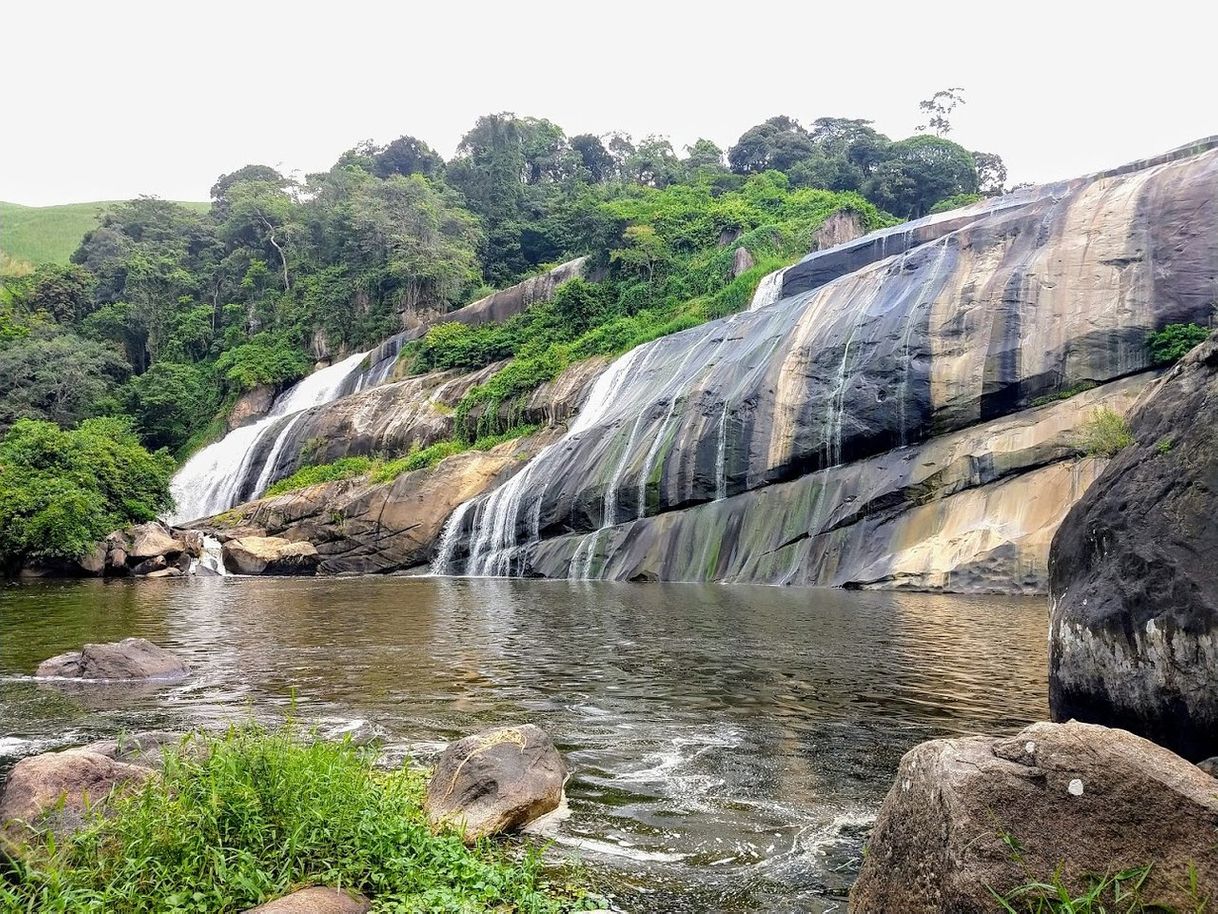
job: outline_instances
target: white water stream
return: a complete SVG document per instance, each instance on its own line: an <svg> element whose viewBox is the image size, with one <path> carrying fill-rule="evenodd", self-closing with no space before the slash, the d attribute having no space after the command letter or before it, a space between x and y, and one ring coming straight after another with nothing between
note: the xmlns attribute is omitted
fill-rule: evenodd
<svg viewBox="0 0 1218 914"><path fill-rule="evenodd" d="M254 478L254 485L246 497L253 498L261 494L272 481L273 472L290 432L305 410L333 401L349 390L348 382L369 353L360 352L306 377L277 398L267 416L254 423L237 428L221 439L196 453L176 473L170 485L176 508L164 518L169 524L177 524L216 514L231 507L240 500L247 480ZM273 430L277 437L269 451L258 446ZM257 459L261 449L266 458Z"/></svg>

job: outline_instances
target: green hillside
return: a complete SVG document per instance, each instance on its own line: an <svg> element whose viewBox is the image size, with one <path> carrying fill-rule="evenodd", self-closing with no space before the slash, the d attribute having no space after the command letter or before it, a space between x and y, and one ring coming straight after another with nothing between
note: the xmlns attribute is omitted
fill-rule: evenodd
<svg viewBox="0 0 1218 914"><path fill-rule="evenodd" d="M35 264L45 262L66 263L86 232L96 226L100 211L115 201L100 201L43 207L32 207L0 201L0 259L0 263L11 261ZM181 204L193 209L206 210L210 204L201 202L189 202Z"/></svg>

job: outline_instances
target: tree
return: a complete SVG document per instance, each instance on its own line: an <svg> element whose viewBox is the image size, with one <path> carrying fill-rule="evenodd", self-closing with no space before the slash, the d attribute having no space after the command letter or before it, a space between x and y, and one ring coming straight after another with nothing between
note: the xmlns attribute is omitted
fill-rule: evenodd
<svg viewBox="0 0 1218 914"><path fill-rule="evenodd" d="M680 176L680 164L672 148L671 143L666 137L650 135L640 141L634 152L627 160L625 167L631 180L641 185L662 188L676 181Z"/></svg>
<svg viewBox="0 0 1218 914"><path fill-rule="evenodd" d="M412 136L405 135L396 139L383 148L375 152L372 159L372 171L377 177L386 178L396 175L405 176L420 174L430 178L436 177L443 167L443 160L437 152L424 142Z"/></svg>
<svg viewBox="0 0 1218 914"><path fill-rule="evenodd" d="M960 194L976 193L977 189L977 173L972 157L964 148L952 142L929 135L920 135L892 144L889 157L864 184L863 193L884 210L906 218L916 218L926 214L937 201Z"/></svg>
<svg viewBox="0 0 1218 914"><path fill-rule="evenodd" d="M687 173L691 176L722 171L724 167L724 151L710 139L698 138L693 145L686 147L687 156L682 163Z"/></svg>
<svg viewBox="0 0 1218 914"><path fill-rule="evenodd" d="M1003 194L1007 176L1007 169L1002 158L997 154L974 151L971 154L975 163L978 179L978 193L984 196L997 196Z"/></svg>
<svg viewBox="0 0 1218 914"><path fill-rule="evenodd" d="M211 418L216 406L209 378L197 367L187 364L163 361L155 364L147 372L132 379L126 387L125 396L127 411L134 419L135 428L145 446L154 449L165 448L177 452L196 429Z"/></svg>
<svg viewBox="0 0 1218 914"><path fill-rule="evenodd" d="M220 176L210 189L210 194L212 201L212 214L215 221L222 222L228 217L230 204L229 191L234 185L250 182L266 183L278 187L287 187L288 181L282 174L270 166L255 164L249 164L233 172Z"/></svg>
<svg viewBox="0 0 1218 914"><path fill-rule="evenodd" d="M796 163L811 156L815 150L815 145L810 135L797 121L784 115L771 118L745 132L728 152L728 158L732 171L741 174L750 174L772 169L786 171Z"/></svg>
<svg viewBox="0 0 1218 914"><path fill-rule="evenodd" d="M600 138L593 134L582 134L571 137L569 143L571 149L579 157L579 161L591 182L600 183L611 179L615 174L615 160L605 147Z"/></svg>
<svg viewBox="0 0 1218 914"><path fill-rule="evenodd" d="M78 265L72 264L64 266L45 262L37 268L31 278L25 304L30 312L47 312L58 322L66 324L78 324L94 310L93 291L96 285L96 279L89 271Z"/></svg>
<svg viewBox="0 0 1218 914"><path fill-rule="evenodd" d="M69 332L56 332L51 328L42 328L0 349L0 431L23 418L46 420L65 426L114 411L117 406L112 393L129 373L130 367L99 342L82 339Z"/></svg>
<svg viewBox="0 0 1218 914"><path fill-rule="evenodd" d="M166 451L151 453L141 446L127 421L113 418L96 418L83 421L78 429L65 431L51 422L23 418L12 426L0 443L0 562L11 567L31 560L54 561L75 559L86 553L90 546L114 530L136 522L151 520L172 504L168 483L175 464Z"/></svg>
<svg viewBox="0 0 1218 914"><path fill-rule="evenodd" d="M927 121L916 128L918 132L932 131L937 137L943 137L952 130L950 118L956 107L966 103L963 94L964 90L960 87L952 87L947 89L938 91L929 99L924 100L919 103L919 107Z"/></svg>

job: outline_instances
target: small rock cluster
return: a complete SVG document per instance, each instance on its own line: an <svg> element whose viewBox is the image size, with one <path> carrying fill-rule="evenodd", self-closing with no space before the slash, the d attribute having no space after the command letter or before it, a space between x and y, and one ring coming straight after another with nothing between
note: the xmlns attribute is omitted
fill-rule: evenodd
<svg viewBox="0 0 1218 914"><path fill-rule="evenodd" d="M203 534L197 531L175 531L158 521L152 521L112 533L77 560L78 572L87 576L118 576L135 575L153 577L168 577L184 575L189 572L193 561L203 555Z"/></svg>

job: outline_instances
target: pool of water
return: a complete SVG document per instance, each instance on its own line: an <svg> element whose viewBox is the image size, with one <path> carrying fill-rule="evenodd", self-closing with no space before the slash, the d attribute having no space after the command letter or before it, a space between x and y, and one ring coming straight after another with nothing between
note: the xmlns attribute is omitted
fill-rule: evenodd
<svg viewBox="0 0 1218 914"><path fill-rule="evenodd" d="M867 831L903 753L927 737L1011 731L1046 716L1046 608L1043 600L797 589L473 579L367 577L312 579L212 578L66 582L0 585L0 770L25 754L137 729L209 726L252 717L274 722L289 711L324 731L375 730L392 753L429 761L447 740L486 726L533 721L551 733L573 772L567 788L571 815L549 828L552 855L578 854L589 878L628 912L746 911L839 913L857 869ZM140 635L181 653L194 669L188 681L163 688L71 689L29 679L39 660L90 641L107 641Z"/></svg>

